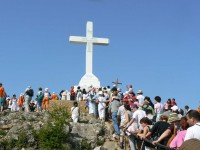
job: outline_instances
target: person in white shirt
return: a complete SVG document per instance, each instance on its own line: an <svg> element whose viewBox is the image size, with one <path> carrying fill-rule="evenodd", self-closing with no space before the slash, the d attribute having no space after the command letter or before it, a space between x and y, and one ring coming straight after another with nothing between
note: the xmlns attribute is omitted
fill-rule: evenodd
<svg viewBox="0 0 200 150"><path fill-rule="evenodd" d="M130 135L132 134L129 133L136 133L143 129L142 125L140 124L140 120L144 117L146 117L146 115L145 111L138 109L138 106L136 104L132 104L134 105L131 105L131 109L133 113L132 119L129 122L125 128L125 130L127 129L129 137L129 141L131 149L131 150L135 150L134 139L134 137Z"/></svg>
<svg viewBox="0 0 200 150"><path fill-rule="evenodd" d="M143 105L144 103L144 99L145 97L143 95L143 91L142 90L138 90L137 95L136 99L137 97L139 104L139 105Z"/></svg>
<svg viewBox="0 0 200 150"><path fill-rule="evenodd" d="M103 92L101 91L98 92L98 97L96 102L98 103L98 109L99 119L104 122L105 120L105 113L106 103L105 105L106 100L103 96Z"/></svg>
<svg viewBox="0 0 200 150"><path fill-rule="evenodd" d="M17 111L18 109L17 99L15 94L14 93L12 100L11 98L12 103L11 107L11 111Z"/></svg>
<svg viewBox="0 0 200 150"><path fill-rule="evenodd" d="M73 121L73 122L77 123L79 119L80 114L80 110L78 106L78 104L79 103L75 102L72 104L74 105L71 109L71 114L72 116L71 117Z"/></svg>
<svg viewBox="0 0 200 150"><path fill-rule="evenodd" d="M196 139L200 140L200 113L198 111L194 110L190 110L187 114L186 116L187 120L188 123L190 127L187 130L186 135L184 141L195 138Z"/></svg>
<svg viewBox="0 0 200 150"><path fill-rule="evenodd" d="M156 122L160 120L160 117L163 112L164 107L162 103L161 105L161 100L160 96L157 96L153 99L155 99L155 103L154 107L155 113L157 117L156 118Z"/></svg>

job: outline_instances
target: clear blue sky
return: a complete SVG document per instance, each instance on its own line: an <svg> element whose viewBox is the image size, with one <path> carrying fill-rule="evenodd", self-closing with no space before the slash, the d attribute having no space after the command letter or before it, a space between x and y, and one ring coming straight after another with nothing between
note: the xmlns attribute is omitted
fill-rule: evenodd
<svg viewBox="0 0 200 150"><path fill-rule="evenodd" d="M182 107L186 104L196 109L200 104L199 80L200 74L199 68L200 64L200 0L194 0L107 0L17 0L13 1L9 0L0 1L0 57L1 64L0 81L9 95L15 94L19 95L29 84L36 91L40 86L49 88L51 92L58 92L64 89L69 89L71 85L77 85L82 76L85 74L85 45L73 44L69 44L69 36L85 36L86 21L93 21L94 27L94 36L102 38L110 38L110 46L94 46L93 63L93 73L99 78L102 86L112 85L112 81L118 79L123 83L120 87L124 90L126 85L133 84L134 91L141 89L144 91L144 95L149 96L153 99L157 95L161 96L163 103L169 98L175 98L179 106Z"/></svg>

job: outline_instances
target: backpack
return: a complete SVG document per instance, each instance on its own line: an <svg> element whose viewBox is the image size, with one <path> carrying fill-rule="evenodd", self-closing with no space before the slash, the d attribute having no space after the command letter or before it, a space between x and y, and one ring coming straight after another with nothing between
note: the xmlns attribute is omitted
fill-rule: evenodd
<svg viewBox="0 0 200 150"><path fill-rule="evenodd" d="M31 97L35 94L34 93L33 89L29 89L26 93L26 94Z"/></svg>
<svg viewBox="0 0 200 150"><path fill-rule="evenodd" d="M44 96L43 92L40 92L39 96L38 94L38 100L42 100Z"/></svg>

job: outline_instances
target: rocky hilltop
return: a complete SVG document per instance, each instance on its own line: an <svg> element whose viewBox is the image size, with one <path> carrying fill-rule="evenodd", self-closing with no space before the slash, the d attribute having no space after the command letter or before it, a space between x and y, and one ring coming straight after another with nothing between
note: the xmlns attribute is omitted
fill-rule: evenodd
<svg viewBox="0 0 200 150"><path fill-rule="evenodd" d="M88 115L84 107L84 102L81 108L81 115L79 123L75 123L71 122L70 118L69 109L65 108L71 108L72 102L65 102L58 101L53 103L53 107L51 104L51 111L47 112L31 112L27 113L23 112L15 112L5 111L0 114L0 150L23 150L41 150L45 149L50 150L54 149L73 150L91 150L89 149L102 150L109 149L111 150L118 149L118 146L116 142L110 141L113 130L112 131L111 123L106 122L102 124L99 120L92 116ZM63 105L64 102L67 105Z"/></svg>

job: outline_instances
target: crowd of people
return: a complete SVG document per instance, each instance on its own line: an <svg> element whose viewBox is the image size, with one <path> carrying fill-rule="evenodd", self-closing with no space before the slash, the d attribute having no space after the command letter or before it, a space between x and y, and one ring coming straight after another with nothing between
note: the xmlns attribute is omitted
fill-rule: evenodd
<svg viewBox="0 0 200 150"><path fill-rule="evenodd" d="M24 93L21 93L17 99L16 93L15 95L14 93L12 97L8 96L2 85L2 83L0 83L0 102L1 112L4 110L8 109L11 111L23 111L27 112L34 111L44 111L48 110L50 100L58 100L59 98L55 92L51 93L53 94L50 93L48 88L45 88L44 93L41 87L39 88L35 98L34 97L34 90L29 86L25 89Z"/></svg>
<svg viewBox="0 0 200 150"><path fill-rule="evenodd" d="M144 96L142 90L138 90L136 95L132 88L131 84L124 93L120 89L115 86L111 89L108 85L108 87L98 88L90 87L88 92L80 90L80 86L74 95L75 99L74 106L71 108L72 118L74 122L78 122L80 112L77 101L82 100L86 101L86 106L89 110L89 114L94 116L101 120L102 122L111 120L113 125L114 131L113 138L118 141L122 150L124 147L124 136L128 137L131 150L140 149L150 150L155 148L155 146L161 144L161 147L156 147L158 149L167 149L165 148L178 149L184 146L184 141L192 140L196 139L200 140L200 107L195 110L191 110L187 104L183 109L179 108L176 102L175 98L170 98L165 102L163 103L160 96L154 96L154 102L151 101L150 97ZM144 139L151 141L150 143L148 142L143 143Z"/></svg>
<svg viewBox="0 0 200 150"><path fill-rule="evenodd" d="M177 105L175 98L170 98L165 102L163 103L160 96L155 96L153 103L149 96L144 96L142 90L138 90L135 94L133 90L132 85L128 86L125 92L121 92L123 91L115 85L110 90L110 86L98 88L92 87L92 86L87 89L81 89L81 87L76 87L72 86L69 92L64 90L61 91L58 96L54 91L51 95L48 88L43 89L39 88L35 98L33 101L34 91L29 85L24 92L17 99L15 93L12 98L7 95L1 83L0 84L0 100L1 112L5 109L9 109L12 111L43 111L48 110L49 104L49 100L70 100L74 101L74 105L71 109L72 118L73 122L78 122L80 114L80 110L78 105L78 101L85 101L86 108L90 114L101 120L102 123L106 121L112 121L114 131L113 138L119 141L120 148L124 149L124 136L128 137L130 149L134 150L140 147L146 150L150 150L159 144L175 149L179 149L183 145L184 141L187 141L191 139L196 139L200 140L200 107L195 110L191 110L187 104L182 110ZM145 138L153 142L150 143L142 142Z"/></svg>

